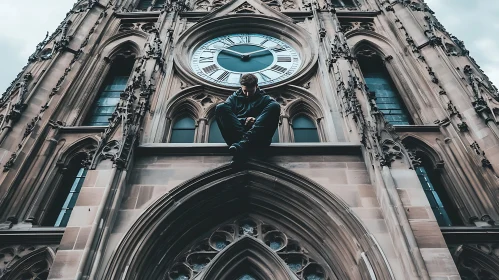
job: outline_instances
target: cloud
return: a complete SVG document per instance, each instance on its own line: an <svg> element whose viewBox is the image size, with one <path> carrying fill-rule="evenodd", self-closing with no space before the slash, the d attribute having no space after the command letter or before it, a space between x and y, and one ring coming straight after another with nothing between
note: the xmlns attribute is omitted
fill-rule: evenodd
<svg viewBox="0 0 499 280"><path fill-rule="evenodd" d="M435 13L435 15L448 31L464 42L471 55L477 62L489 77L492 82L497 86L499 85L499 37L495 36L499 33L499 24L496 19L499 14L499 1L495 0L474 0L472 5L469 0L427 0L425 1Z"/></svg>
<svg viewBox="0 0 499 280"><path fill-rule="evenodd" d="M75 1L67 0L42 0L7 1L3 0L0 3L0 31L0 60L2 64L0 71L0 95L4 91L26 63L29 56L34 52L36 45L44 39L47 31L53 32L64 18L66 14L71 8Z"/></svg>

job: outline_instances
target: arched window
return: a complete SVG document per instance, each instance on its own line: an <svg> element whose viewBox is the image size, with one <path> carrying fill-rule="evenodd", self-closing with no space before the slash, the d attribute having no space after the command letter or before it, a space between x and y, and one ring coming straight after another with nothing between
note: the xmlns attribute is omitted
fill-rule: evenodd
<svg viewBox="0 0 499 280"><path fill-rule="evenodd" d="M408 125L412 123L406 108L403 103L397 90L380 56L372 50L368 48L360 50L357 54L358 62L365 80L366 84L370 91L374 92L376 99L376 105L383 114L387 121L394 125Z"/></svg>
<svg viewBox="0 0 499 280"><path fill-rule="evenodd" d="M309 117L305 115L299 115L294 118L292 122L292 126L294 138L294 142L320 142L319 136L315 125Z"/></svg>
<svg viewBox="0 0 499 280"><path fill-rule="evenodd" d="M126 58L119 56L113 62L109 72L101 89L98 94L98 98L95 103L94 103L84 124L90 126L107 126L109 122L109 119L115 110L116 106L119 102L121 93L125 90L127 82L132 71L134 63L134 59L131 57Z"/></svg>
<svg viewBox="0 0 499 280"><path fill-rule="evenodd" d="M414 167L417 174L435 216L440 227L441 226L451 226L462 225L461 219L459 217L458 212L442 183L440 174L438 170L436 170L433 163L427 155L419 151L416 152L416 156L422 163Z"/></svg>
<svg viewBox="0 0 499 280"><path fill-rule="evenodd" d="M210 125L209 128L209 135L208 142L211 143L225 143L225 142L220 131L218 124L216 121L217 120L213 120Z"/></svg>
<svg viewBox="0 0 499 280"><path fill-rule="evenodd" d="M182 116L176 120L172 127L170 143L194 143L195 127L195 123L193 119L188 116Z"/></svg>
<svg viewBox="0 0 499 280"><path fill-rule="evenodd" d="M68 166L64 171L63 177L58 186L58 190L54 198L51 202L51 204L43 221L42 225L46 226L65 227L67 224L77 199L85 178L87 171L81 164L84 158L84 154L77 156L71 160Z"/></svg>
<svg viewBox="0 0 499 280"><path fill-rule="evenodd" d="M354 0L333 0L332 3L333 7L343 8L356 7Z"/></svg>

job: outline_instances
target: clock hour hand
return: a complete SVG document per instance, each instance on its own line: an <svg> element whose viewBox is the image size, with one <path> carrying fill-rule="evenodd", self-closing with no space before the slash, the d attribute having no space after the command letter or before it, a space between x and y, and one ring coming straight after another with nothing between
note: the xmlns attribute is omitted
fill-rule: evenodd
<svg viewBox="0 0 499 280"><path fill-rule="evenodd" d="M220 52L224 51L233 53L239 55L237 56L241 56L241 57L245 55L245 54L232 50L225 48L221 49L220 48Z"/></svg>

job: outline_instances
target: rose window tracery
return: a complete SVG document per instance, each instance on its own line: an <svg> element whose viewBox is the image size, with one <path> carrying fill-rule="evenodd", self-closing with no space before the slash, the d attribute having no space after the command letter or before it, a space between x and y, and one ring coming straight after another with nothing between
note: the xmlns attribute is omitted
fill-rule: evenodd
<svg viewBox="0 0 499 280"><path fill-rule="evenodd" d="M229 245L236 242L243 237L250 236L263 242L285 262L289 268L299 279L306 280L324 280L328 279L324 270L318 263L308 256L306 252L300 244L275 227L251 218L244 218L220 227L210 234L209 237L205 238L196 244L188 251L184 254L179 256L169 271L169 280L186 280L193 279L210 264L213 259ZM250 274L244 274L237 280L257 280Z"/></svg>

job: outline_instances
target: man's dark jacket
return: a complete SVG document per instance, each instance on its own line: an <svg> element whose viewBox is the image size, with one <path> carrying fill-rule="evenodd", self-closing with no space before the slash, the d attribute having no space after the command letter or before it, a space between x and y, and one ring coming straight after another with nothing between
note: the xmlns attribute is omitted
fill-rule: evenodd
<svg viewBox="0 0 499 280"><path fill-rule="evenodd" d="M248 98L244 94L241 89L238 90L226 99L225 103L231 106L232 110L236 115L241 124L244 125L247 117L253 117L257 118L261 113L266 106L271 103L277 101L268 95L261 89L257 88L255 94Z"/></svg>

